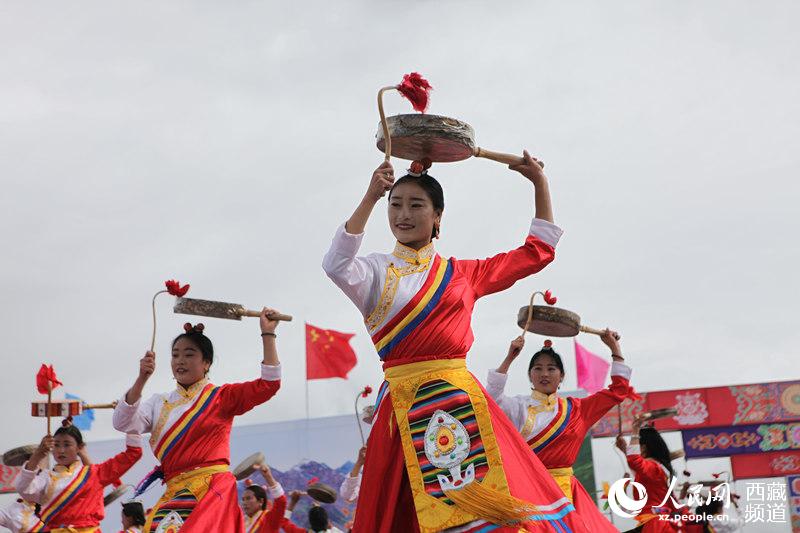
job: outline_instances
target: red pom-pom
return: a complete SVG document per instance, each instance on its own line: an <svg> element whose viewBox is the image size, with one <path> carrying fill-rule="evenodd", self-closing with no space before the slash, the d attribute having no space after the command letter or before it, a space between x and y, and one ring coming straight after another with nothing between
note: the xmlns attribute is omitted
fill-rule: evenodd
<svg viewBox="0 0 800 533"><path fill-rule="evenodd" d="M309 486L319 482L319 478L317 477L312 477L312 478L308 480L307 485Z"/></svg>
<svg viewBox="0 0 800 533"><path fill-rule="evenodd" d="M397 87L398 91L411 102L414 109L419 112L423 113L427 110L429 99L429 92L432 88L428 81L423 78L419 73L413 72L404 76L402 81Z"/></svg>
<svg viewBox="0 0 800 533"><path fill-rule="evenodd" d="M42 364L36 376L36 384L38 392L42 394L46 394L61 385L64 385L58 379L52 365L46 365Z"/></svg>
<svg viewBox="0 0 800 533"><path fill-rule="evenodd" d="M199 323L194 326L194 330L198 333L201 333L201 335L204 331L204 324L200 323Z"/></svg>
<svg viewBox="0 0 800 533"><path fill-rule="evenodd" d="M249 487L249 486L253 485L253 481L249 478L244 481L245 486Z"/></svg>
<svg viewBox="0 0 800 533"><path fill-rule="evenodd" d="M546 290L544 294L544 298L546 303L549 305L553 305L557 302L557 298L553 296L550 290Z"/></svg>
<svg viewBox="0 0 800 533"><path fill-rule="evenodd" d="M362 392L361 393L361 397L365 398L369 396L368 395L372 393L373 389L372 390L371 386L365 386Z"/></svg>
<svg viewBox="0 0 800 533"><path fill-rule="evenodd" d="M423 164L419 161L414 160L411 164L409 171L414 174L421 174L424 170Z"/></svg>
<svg viewBox="0 0 800 533"><path fill-rule="evenodd" d="M191 323L188 322L184 324L183 328L186 333L189 333L191 330L192 332L193 327Z"/></svg>
<svg viewBox="0 0 800 533"><path fill-rule="evenodd" d="M174 296L179 297L183 297L188 291L191 285L187 284L182 287L178 280L169 280L165 282L165 285L168 293Z"/></svg>
<svg viewBox="0 0 800 533"><path fill-rule="evenodd" d="M553 344L551 340L549 339L548 339L544 341L544 348L552 348L552 344Z"/></svg>

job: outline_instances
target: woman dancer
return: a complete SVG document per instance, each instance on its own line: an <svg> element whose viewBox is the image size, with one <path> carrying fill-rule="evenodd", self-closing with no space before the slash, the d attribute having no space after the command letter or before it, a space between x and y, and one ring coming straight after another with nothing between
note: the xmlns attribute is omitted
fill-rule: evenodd
<svg viewBox="0 0 800 533"><path fill-rule="evenodd" d="M123 529L119 533L141 533L143 527L145 523L145 515L142 503L138 502L128 502L123 504L122 503L121 520Z"/></svg>
<svg viewBox="0 0 800 533"><path fill-rule="evenodd" d="M47 531L53 533L93 533L101 531L99 526L105 515L103 496L104 487L113 484L135 464L142 455L141 436L130 431L126 439L126 450L99 464L85 464L79 459L85 446L80 430L72 425L65 425L55 431L54 436L44 436L40 445L25 465L15 480L15 488L25 500L40 504L39 517L42 523L35 531ZM39 462L52 452L56 462L52 470L38 470Z"/></svg>
<svg viewBox="0 0 800 533"><path fill-rule="evenodd" d="M506 414L528 444L548 469L565 494L573 503L584 524L592 531L606 531L612 533L618 531L600 512L592 498L574 475L572 468L587 434L593 425L607 412L634 392L629 383L632 369L624 364L617 333L606 329L601 339L610 349L613 362L611 366L611 385L606 389L581 399L570 397L562 398L557 394L565 375L562 359L553 349L551 341L545 341L544 347L533 355L528 366L528 376L533 390L531 395L507 396L504 391L510 366L524 348L524 340L522 336L512 341L507 355L498 368L489 371L486 389Z"/></svg>
<svg viewBox="0 0 800 533"><path fill-rule="evenodd" d="M253 484L246 487L242 496L242 508L244 515L246 533L278 533L286 509L287 501L283 488L273 476L268 465L264 464L255 466L262 474L266 482L270 497L274 502L268 510L268 492L262 486Z"/></svg>
<svg viewBox="0 0 800 533"><path fill-rule="evenodd" d="M263 351L260 378L247 382L216 386L209 382L207 374L213 362L214 352L211 340L205 335L203 325L185 324L185 332L176 337L172 345L171 369L177 385L174 391L154 395L142 403L141 398L144 386L155 370L155 353L147 352L140 362L139 376L115 408L113 418L114 428L150 434L150 444L160 464L160 468L139 486L138 494L161 475L166 480L166 491L148 515L144 533L167 530L185 533L215 531L238 533L244 532L244 521L239 506L235 479L229 470L230 458L230 432L234 418L269 400L279 390L281 369L276 349L276 329L278 322L267 318L274 310L264 308L261 313L260 322Z"/></svg>
<svg viewBox="0 0 800 533"><path fill-rule="evenodd" d="M525 152L523 164L511 166L534 185L536 214L522 247L484 260L445 259L435 252L431 239L439 237L444 206L443 190L419 162L412 163L412 172L395 182L391 165L385 162L374 172L366 194L348 221L338 229L323 263L324 271L361 311L384 368L386 380L379 392L379 403L369 440L353 532L432 532L457 528L461 531L575 530L570 513L574 509L501 411L466 368L465 357L472 343L471 314L476 299L506 289L519 280L539 271L552 261L561 230L554 226L548 184L539 162ZM368 218L377 202L389 192L388 222L397 242L392 254L357 255Z"/></svg>
<svg viewBox="0 0 800 533"><path fill-rule="evenodd" d="M641 427L642 422L637 418L632 425L633 434L629 445L623 436L618 436L616 442L617 447L626 454L628 465L635 474L634 481L644 486L648 497L643 510L635 518L640 525L632 531L646 533L672 533L680 530L676 524L669 520L663 520L658 517L663 514L671 515L677 510L668 496L674 472L671 465L669 449L658 431L651 427Z"/></svg>

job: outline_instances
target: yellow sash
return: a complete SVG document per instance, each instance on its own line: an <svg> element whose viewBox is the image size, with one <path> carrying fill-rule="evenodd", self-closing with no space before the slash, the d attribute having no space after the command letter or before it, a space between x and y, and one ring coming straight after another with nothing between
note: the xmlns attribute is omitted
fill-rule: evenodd
<svg viewBox="0 0 800 533"><path fill-rule="evenodd" d="M465 360L460 358L422 361L388 368L384 374L389 386L390 396L401 439L407 471L421 533L432 533L480 519L500 523L516 522L536 511L533 505L516 499L511 496L503 467L499 449L493 430L486 399L477 382L467 370ZM412 438L408 414L420 386L433 380L443 380L466 392L473 407L488 463L489 469L481 481L474 481L460 490L447 491L447 497L456 503L450 505L428 494L425 489L423 477Z"/></svg>
<svg viewBox="0 0 800 533"><path fill-rule="evenodd" d="M212 476L218 473L229 471L228 465L221 464L198 468L184 472L172 478L166 483L167 487L164 493L150 512L143 530L146 533L151 531L151 526L157 510L165 503L173 499L180 490L187 489L199 501L204 497L209 488Z"/></svg>
<svg viewBox="0 0 800 533"><path fill-rule="evenodd" d="M78 528L69 526L67 527L63 527L47 530L51 533L95 533L100 531L100 528L96 526L91 526Z"/></svg>
<svg viewBox="0 0 800 533"><path fill-rule="evenodd" d="M571 480L574 474L573 467L566 467L564 468L554 468L548 469L548 471L562 490L562 491L569 500L574 503L571 487Z"/></svg>

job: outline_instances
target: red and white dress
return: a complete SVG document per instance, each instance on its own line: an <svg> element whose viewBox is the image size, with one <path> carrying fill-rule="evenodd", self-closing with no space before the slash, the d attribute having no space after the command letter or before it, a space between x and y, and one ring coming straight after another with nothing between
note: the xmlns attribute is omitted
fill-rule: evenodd
<svg viewBox="0 0 800 533"><path fill-rule="evenodd" d="M15 486L20 495L26 500L42 505L39 515L42 525L29 531L67 531L71 528L81 533L100 532L99 526L105 515L103 488L114 484L142 457L141 435L129 434L126 438L126 450L99 464L84 465L79 460L67 467L58 464L50 471L43 470L31 471L24 467L15 480Z"/></svg>
<svg viewBox="0 0 800 533"><path fill-rule="evenodd" d="M576 460L587 433L596 422L611 409L634 392L629 383L631 372L630 366L614 361L611 368L612 383L608 388L584 398L560 397L556 394L547 395L533 390L530 395L507 396L504 391L508 375L491 370L488 374L486 389L508 417L534 452L548 469L565 494L573 503L577 513L590 531L601 531L614 532L618 531L600 512L594 501L572 472L572 466Z"/></svg>
<svg viewBox="0 0 800 533"><path fill-rule="evenodd" d="M327 274L360 310L384 368L386 381L380 388L367 453L353 531L357 533L467 531L585 531L573 518L574 508L504 414L466 367L465 359L473 341L471 318L474 303L481 297L507 289L517 281L541 270L554 259L554 248L562 233L559 227L535 218L523 246L484 260L445 259L436 253L432 243L417 251L398 243L392 253L357 256L363 235L348 234L341 225L322 264Z"/></svg>
<svg viewBox="0 0 800 533"><path fill-rule="evenodd" d="M154 395L145 401L139 401L132 405L127 403L124 396L117 404L113 416L114 427L122 431L136 430L142 433L150 433L150 443L154 454L159 461L167 487L164 494L148 515L144 533L225 531L232 533L244 533L244 520L238 501L236 481L229 469L230 459L230 433L234 417L245 413L270 399L280 388L280 366L261 365L261 377L253 381L216 386L204 379L186 389L179 386L171 392Z"/></svg>
<svg viewBox="0 0 800 533"><path fill-rule="evenodd" d="M244 515L245 533L279 533L287 505L287 499L281 484L277 483L267 489L269 496L272 500L271 506L265 510L260 510L251 516Z"/></svg>
<svg viewBox="0 0 800 533"><path fill-rule="evenodd" d="M656 460L643 457L640 453L640 445L629 445L626 452L627 460L629 466L635 475L634 481L643 485L647 494L647 499L642 512L634 517L642 528L642 533L672 533L680 530L675 523L668 520L663 520L658 516L675 513L675 507L667 496L669 493L671 480L669 472L666 467ZM663 501L665 506L660 507Z"/></svg>

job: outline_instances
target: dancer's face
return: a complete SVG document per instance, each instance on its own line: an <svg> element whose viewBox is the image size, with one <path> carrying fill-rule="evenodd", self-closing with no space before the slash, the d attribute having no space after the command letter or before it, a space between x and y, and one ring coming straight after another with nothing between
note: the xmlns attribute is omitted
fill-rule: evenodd
<svg viewBox="0 0 800 533"><path fill-rule="evenodd" d="M549 355L545 354L537 357L532 368L531 367L529 378L534 389L539 392L549 395L555 393L558 389L558 387L563 380L563 374L557 365L555 359Z"/></svg>
<svg viewBox="0 0 800 533"><path fill-rule="evenodd" d="M261 508L261 501L258 500L255 495L251 490L245 490L242 497L242 506L243 510L247 516L251 516L258 512Z"/></svg>
<svg viewBox="0 0 800 533"><path fill-rule="evenodd" d="M401 243L416 250L421 248L430 243L434 225L438 226L441 221L441 213L437 213L431 200L425 190L415 183L407 182L395 187L389 200L388 211L388 219L391 230L396 239Z"/></svg>
<svg viewBox="0 0 800 533"><path fill-rule="evenodd" d="M78 460L78 456L79 446L76 440L71 436L62 434L54 437L54 445L52 453L57 463L63 466L69 466Z"/></svg>
<svg viewBox="0 0 800 533"><path fill-rule="evenodd" d="M173 346L171 364L173 375L178 383L184 387L188 387L204 378L210 366L208 362L203 360L202 353L198 347L188 339L184 338L180 338Z"/></svg>

